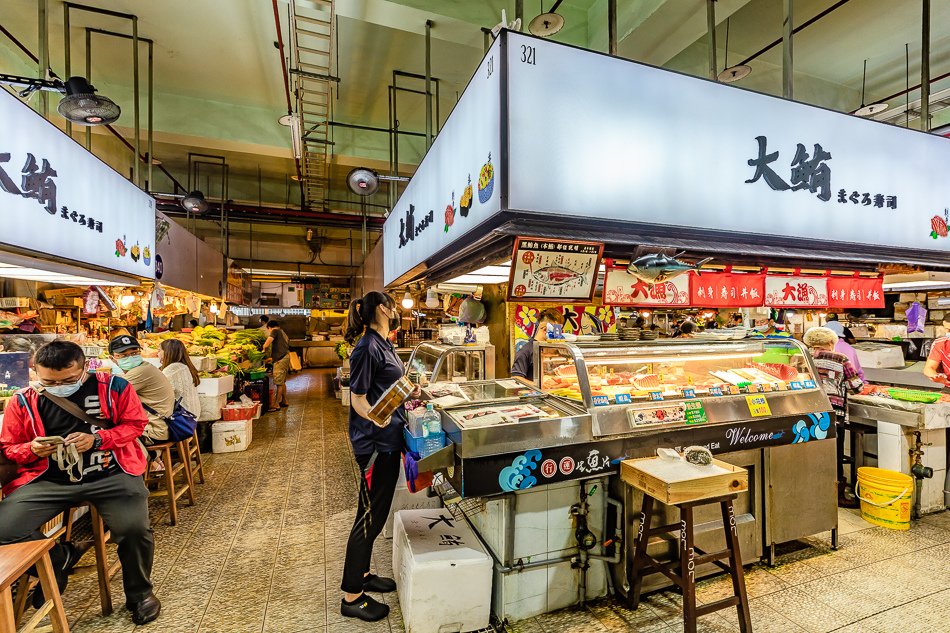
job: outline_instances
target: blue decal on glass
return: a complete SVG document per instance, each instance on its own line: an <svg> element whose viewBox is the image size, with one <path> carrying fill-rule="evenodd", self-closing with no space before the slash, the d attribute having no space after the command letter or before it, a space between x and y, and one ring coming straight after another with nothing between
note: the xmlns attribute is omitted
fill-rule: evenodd
<svg viewBox="0 0 950 633"><path fill-rule="evenodd" d="M542 455L539 450L531 449L513 459L511 466L503 468L499 475L499 484L502 490L509 492L531 488L537 484L537 480L531 473L540 463Z"/></svg>

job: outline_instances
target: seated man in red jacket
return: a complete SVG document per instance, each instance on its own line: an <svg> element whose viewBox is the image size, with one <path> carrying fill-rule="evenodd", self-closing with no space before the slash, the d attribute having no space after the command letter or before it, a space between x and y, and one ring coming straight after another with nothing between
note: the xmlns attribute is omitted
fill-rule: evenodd
<svg viewBox="0 0 950 633"><path fill-rule="evenodd" d="M138 440L148 420L139 399L127 381L116 376L88 373L82 349L74 343L56 340L38 349L33 359L40 386L20 390L7 404L0 429L0 451L18 466L16 476L3 487L4 498L0 503L0 544L42 538L39 527L69 507L88 500L98 509L117 544L122 569L126 602L134 623L143 624L157 619L161 606L153 592L150 578L155 544L148 514L148 493L142 478L146 465L145 453ZM65 587L67 575L79 556L75 546L59 544L50 552L61 588Z"/></svg>

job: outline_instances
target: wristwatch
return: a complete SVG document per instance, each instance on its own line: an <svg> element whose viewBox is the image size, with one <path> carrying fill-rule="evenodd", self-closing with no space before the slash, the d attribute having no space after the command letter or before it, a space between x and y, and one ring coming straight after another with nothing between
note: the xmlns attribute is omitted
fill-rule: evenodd
<svg viewBox="0 0 950 633"><path fill-rule="evenodd" d="M103 441L101 437L97 433L93 433L94 439L91 450L98 450L101 448Z"/></svg>

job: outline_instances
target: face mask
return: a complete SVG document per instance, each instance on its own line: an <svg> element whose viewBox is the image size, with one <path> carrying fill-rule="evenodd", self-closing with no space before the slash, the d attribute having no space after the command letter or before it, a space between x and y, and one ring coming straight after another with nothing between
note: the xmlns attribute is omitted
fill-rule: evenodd
<svg viewBox="0 0 950 633"><path fill-rule="evenodd" d="M116 360L116 364L125 372L137 367L143 363L143 359L141 355L135 355L129 357L121 358Z"/></svg>
<svg viewBox="0 0 950 633"><path fill-rule="evenodd" d="M78 381L72 384L47 387L44 388L45 392L57 397L67 398L74 394L82 387L84 381L82 377Z"/></svg>
<svg viewBox="0 0 950 633"><path fill-rule="evenodd" d="M398 313L394 311L392 311L389 316L389 327L390 331L396 330L400 327L401 321L400 317Z"/></svg>

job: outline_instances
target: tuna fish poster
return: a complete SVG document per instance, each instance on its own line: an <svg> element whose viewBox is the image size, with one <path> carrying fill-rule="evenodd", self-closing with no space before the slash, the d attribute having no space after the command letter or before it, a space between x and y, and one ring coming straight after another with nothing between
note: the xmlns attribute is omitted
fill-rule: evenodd
<svg viewBox="0 0 950 633"><path fill-rule="evenodd" d="M603 250L603 243L517 237L514 247L509 284L509 300L542 300L591 302L593 298Z"/></svg>

